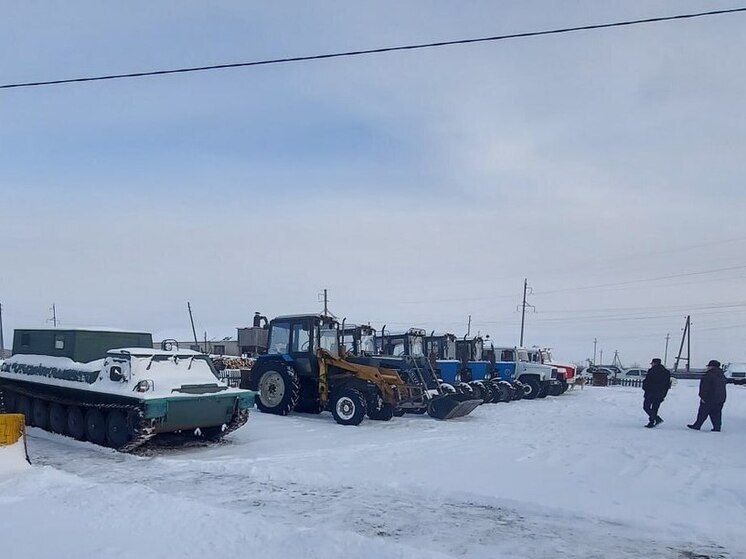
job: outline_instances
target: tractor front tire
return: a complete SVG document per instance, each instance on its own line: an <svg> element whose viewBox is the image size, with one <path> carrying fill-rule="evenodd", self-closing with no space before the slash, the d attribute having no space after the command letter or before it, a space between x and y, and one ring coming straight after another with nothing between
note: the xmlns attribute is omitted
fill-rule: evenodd
<svg viewBox="0 0 746 559"><path fill-rule="evenodd" d="M337 423L343 425L357 425L362 422L366 413L366 402L362 393L356 389L348 388L341 388L333 393L331 401L331 411L334 418Z"/></svg>
<svg viewBox="0 0 746 559"><path fill-rule="evenodd" d="M290 367L276 367L263 372L258 382L256 404L257 408L264 413L268 413L283 416L294 410L300 395L300 385L298 377Z"/></svg>

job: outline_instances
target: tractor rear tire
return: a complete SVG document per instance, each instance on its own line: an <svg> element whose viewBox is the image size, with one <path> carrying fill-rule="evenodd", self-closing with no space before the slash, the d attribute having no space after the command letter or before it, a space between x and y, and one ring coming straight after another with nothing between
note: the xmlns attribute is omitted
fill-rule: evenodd
<svg viewBox="0 0 746 559"><path fill-rule="evenodd" d="M297 374L289 367L277 367L278 370L272 369L263 372L258 382L256 405L261 412L284 416L288 414L294 410L300 396L300 384Z"/></svg>
<svg viewBox="0 0 746 559"><path fill-rule="evenodd" d="M85 431L87 440L95 444L104 445L106 441L107 429L106 424L106 420L103 413L98 408L89 408L85 414Z"/></svg>
<svg viewBox="0 0 746 559"><path fill-rule="evenodd" d="M363 420L366 413L366 402L362 393L356 389L350 388L339 388L332 394L331 403L331 411L334 418L337 423L343 425L359 425Z"/></svg>
<svg viewBox="0 0 746 559"><path fill-rule="evenodd" d="M64 435L68 432L67 417L67 411L64 406L58 403L51 403L49 410L49 430L58 434Z"/></svg>
<svg viewBox="0 0 746 559"><path fill-rule="evenodd" d="M80 407L74 406L70 406L67 410L67 431L70 437L79 440L85 440L86 436L86 424L84 415Z"/></svg>
<svg viewBox="0 0 746 559"><path fill-rule="evenodd" d="M379 421L388 421L392 419L394 415L395 410L393 405L385 403L381 403L379 407L372 407L368 404L367 410L367 414L369 419Z"/></svg>
<svg viewBox="0 0 746 559"><path fill-rule="evenodd" d="M535 379L526 379L525 381L521 381L524 385L524 393L523 397L526 399L531 400L538 398L541 390L541 385L539 381Z"/></svg>
<svg viewBox="0 0 746 559"><path fill-rule="evenodd" d="M484 403L494 403L496 400L496 393L492 386L487 382L481 382L480 385L483 391L483 399Z"/></svg>

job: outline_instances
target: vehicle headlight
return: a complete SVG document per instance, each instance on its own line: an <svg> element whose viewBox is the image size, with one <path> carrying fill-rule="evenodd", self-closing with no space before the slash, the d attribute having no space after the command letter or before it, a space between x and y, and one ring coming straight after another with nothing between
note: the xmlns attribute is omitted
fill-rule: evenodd
<svg viewBox="0 0 746 559"><path fill-rule="evenodd" d="M486 374L485 372L485 379L489 380L493 378L493 374L491 372L487 372Z"/></svg>
<svg viewBox="0 0 746 559"><path fill-rule="evenodd" d="M460 383L461 381L461 374L459 373L457 373L454 378L454 379L456 383Z"/></svg>

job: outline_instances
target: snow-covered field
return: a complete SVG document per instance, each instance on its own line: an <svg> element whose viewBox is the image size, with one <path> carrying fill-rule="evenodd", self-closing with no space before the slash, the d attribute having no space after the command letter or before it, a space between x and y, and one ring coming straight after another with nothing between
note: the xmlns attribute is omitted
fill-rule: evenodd
<svg viewBox="0 0 746 559"><path fill-rule="evenodd" d="M168 450L156 457L130 456L29 429L28 447L35 468L0 475L0 503L3 513L3 558L124 558L323 557L388 558L392 557L547 558L643 558L746 557L746 455L746 387L730 387L722 433L688 431L684 425L694 419L697 405L696 382L680 381L660 410L665 423L653 430L644 429L641 389L615 387L578 389L557 398L481 406L469 417L444 423L416 415L385 422L366 421L359 427L338 427L329 415L277 417L254 413L248 424L219 446Z"/></svg>

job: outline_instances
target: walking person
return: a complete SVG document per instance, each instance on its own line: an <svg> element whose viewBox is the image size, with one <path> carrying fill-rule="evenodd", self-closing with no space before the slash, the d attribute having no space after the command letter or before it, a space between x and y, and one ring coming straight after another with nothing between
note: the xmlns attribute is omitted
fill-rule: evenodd
<svg viewBox="0 0 746 559"><path fill-rule="evenodd" d="M700 382L699 391L700 403L696 421L692 424L687 425L688 429L699 430L706 419L709 417L713 426L712 431L717 432L721 432L722 415L722 411L726 398L726 388L727 380L721 367L721 363L716 360L712 360L707 364L707 369Z"/></svg>
<svg viewBox="0 0 746 559"><path fill-rule="evenodd" d="M643 408L649 419L648 424L644 426L651 429L664 421L658 414L659 408L664 400L670 387L671 381L671 375L667 368L663 366L660 358L654 358L651 363L651 367L648 371L642 385L644 392L644 397Z"/></svg>

